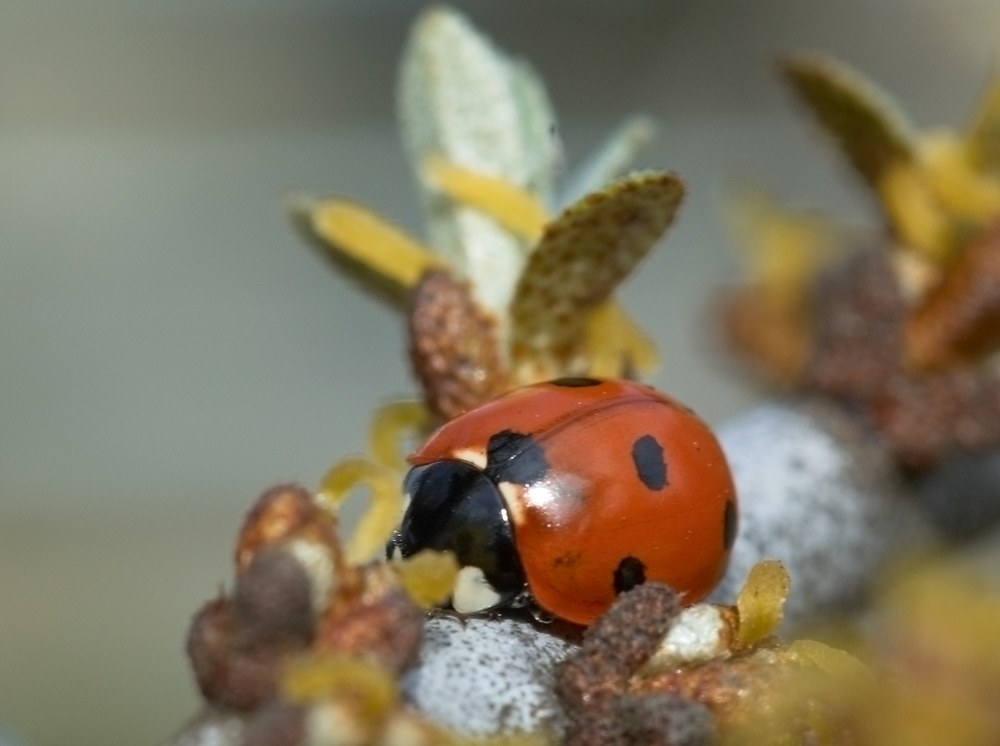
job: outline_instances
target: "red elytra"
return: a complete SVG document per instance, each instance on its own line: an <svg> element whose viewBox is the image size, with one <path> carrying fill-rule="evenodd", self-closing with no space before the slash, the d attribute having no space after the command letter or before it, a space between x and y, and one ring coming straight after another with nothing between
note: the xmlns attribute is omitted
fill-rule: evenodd
<svg viewBox="0 0 1000 746"><path fill-rule="evenodd" d="M610 606L618 592L645 581L660 581L677 590L688 605L710 593L725 571L736 530L737 497L727 462L714 433L689 409L649 386L630 381L587 378L565 378L518 389L444 424L408 459L414 467L447 460L467 462L485 471L496 482L507 509L516 549L530 594L538 607L564 620L587 626Z"/></svg>

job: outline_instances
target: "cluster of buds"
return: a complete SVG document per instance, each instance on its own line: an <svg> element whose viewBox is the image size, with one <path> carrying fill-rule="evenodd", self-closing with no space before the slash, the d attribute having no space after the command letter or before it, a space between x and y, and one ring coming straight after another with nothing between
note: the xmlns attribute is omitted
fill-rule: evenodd
<svg viewBox="0 0 1000 746"><path fill-rule="evenodd" d="M1000 380L995 363L1000 349L1000 120L1000 82L991 87L965 135L935 132L921 135L874 85L840 63L807 55L786 60L780 68L784 78L831 137L872 194L884 220L884 233L866 239L814 214L790 213L761 198L743 206L737 228L753 253L750 280L724 298L724 323L733 346L771 381L787 387L819 392L864 412L884 436L903 466L924 469L959 451L989 448L1000 444Z"/></svg>
<svg viewBox="0 0 1000 746"><path fill-rule="evenodd" d="M440 742L437 730L401 706L397 683L401 674L415 662L421 639L425 609L448 594L456 569L450 556L424 555L406 563L356 565L348 562L338 537L336 519L306 490L297 486L280 486L264 492L247 516L238 539L235 556L236 578L233 591L206 604L194 617L186 646L200 691L216 717L227 715L242 744L349 743L416 744ZM177 743L198 742L190 732Z"/></svg>
<svg viewBox="0 0 1000 746"><path fill-rule="evenodd" d="M437 6L417 19L402 62L399 95L401 128L425 209L428 243L422 243L346 198L301 198L292 204L297 223L337 262L407 315L412 364L427 407L437 418L450 418L515 387L565 375L627 376L650 370L656 359L650 342L614 301L614 291L663 236L674 220L685 189L676 175L658 170L621 176L652 130L648 121L637 116L624 122L607 143L557 190L561 151L553 112L541 80L526 63L499 51L455 11Z"/></svg>
<svg viewBox="0 0 1000 746"><path fill-rule="evenodd" d="M998 735L988 693L995 690L998 672L991 635L1000 616L996 595L970 567L954 564L921 570L896 583L872 614L881 643L867 666L843 651L809 639L785 643L776 635L790 588L788 573L780 563L768 561L754 567L733 606L703 603L683 608L669 587L649 583L622 594L611 608L579 637L567 630L567 656L554 672L554 689L560 710L544 731L505 734L507 743L610 746L638 742L675 746L701 744L875 744L898 737L912 743L916 733L968 734L970 744L991 744ZM172 742L180 746L200 744L421 746L432 744L463 746L475 741L429 721L401 694L400 679L418 668L427 607L447 596L456 568L448 556L422 555L401 563L349 563L337 535L337 521L308 491L296 486L279 486L264 493L249 512L236 544L234 590L206 604L193 618L187 648L207 709Z"/></svg>
<svg viewBox="0 0 1000 746"><path fill-rule="evenodd" d="M681 608L675 593L665 586L649 583L622 595L613 607L586 632L580 648L569 657L558 672L557 689L566 713L566 743L581 746L614 746L640 742L670 746L722 743L831 744L848 743L847 734L832 735L845 698L835 690L848 681L868 681L871 676L864 666L848 654L811 639L785 644L775 635L789 589L789 577L782 564L768 560L753 568L734 606L702 604Z"/></svg>
<svg viewBox="0 0 1000 746"><path fill-rule="evenodd" d="M456 568L449 555L423 554L402 562L351 564L338 537L336 518L308 491L296 486L279 486L265 492L247 515L236 544L234 590L207 603L193 618L187 651L208 710L176 739L177 745L208 743L210 725L223 744L377 744L382 746L467 743L466 739L428 721L404 700L399 681L417 667L427 608L449 594ZM525 743L551 743L560 735L566 744L625 744L641 736L646 743L703 744L716 734L740 734L745 727L762 728L762 714L793 701L790 692L821 670L827 680L839 653L815 642L781 645L775 636L790 582L782 565L770 561L754 568L734 607L700 604L682 609L675 593L665 586L649 583L621 595L615 605L579 638L576 630L565 630L569 655L556 671L555 691L562 708L548 730L522 735ZM796 730L804 737L825 723L826 711L810 698L807 708L798 698Z"/></svg>

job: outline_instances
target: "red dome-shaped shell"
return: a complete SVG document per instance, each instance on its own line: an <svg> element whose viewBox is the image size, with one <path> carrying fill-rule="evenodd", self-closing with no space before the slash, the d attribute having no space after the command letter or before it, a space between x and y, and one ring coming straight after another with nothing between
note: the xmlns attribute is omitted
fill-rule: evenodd
<svg viewBox="0 0 1000 746"><path fill-rule="evenodd" d="M648 386L629 381L567 378L519 389L442 425L409 460L414 466L452 458L483 468L497 484L507 507L517 549L531 595L539 606L559 618L586 625L607 609L618 593L650 579L666 583L682 594L685 604L707 596L724 572L736 530L737 498L727 463L714 434L691 410Z"/></svg>

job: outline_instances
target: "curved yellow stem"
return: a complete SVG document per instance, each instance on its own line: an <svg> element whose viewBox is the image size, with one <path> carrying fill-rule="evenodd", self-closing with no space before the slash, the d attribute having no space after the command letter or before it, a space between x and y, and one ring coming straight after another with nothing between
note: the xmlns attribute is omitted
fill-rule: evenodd
<svg viewBox="0 0 1000 746"><path fill-rule="evenodd" d="M442 261L426 247L367 208L346 199L331 198L312 201L299 207L314 234L332 249L360 263L376 274L407 289L412 288L428 268L441 265Z"/></svg>
<svg viewBox="0 0 1000 746"><path fill-rule="evenodd" d="M358 701L367 719L379 719L389 712L398 698L398 691L395 681L384 669L365 661L329 655L315 655L291 661L288 665L281 682L282 693L287 701L296 704L304 704L341 696L347 696Z"/></svg>
<svg viewBox="0 0 1000 746"><path fill-rule="evenodd" d="M620 377L630 373L649 374L656 368L658 356L652 340L640 329L619 304L609 300L596 307L587 319L585 335L589 374L601 377Z"/></svg>
<svg viewBox="0 0 1000 746"><path fill-rule="evenodd" d="M346 543L345 556L350 564L361 564L373 558L382 551L388 538L401 517L403 505L402 495L397 472L362 457L347 458L333 466L324 477L317 492L316 498L320 505L336 514L354 489L360 486L368 486L370 490L370 506L361 518L355 530Z"/></svg>
<svg viewBox="0 0 1000 746"><path fill-rule="evenodd" d="M412 400L391 402L380 407L376 410L370 427L368 439L369 451L377 464L393 470L401 476L407 467L405 456L400 449L401 443L405 437L418 434L425 430L431 422L430 412L421 401Z"/></svg>
<svg viewBox="0 0 1000 746"><path fill-rule="evenodd" d="M452 163L439 156L429 156L423 162L423 176L426 181L456 201L472 207L490 216L509 231L531 242L538 240L549 217L548 211L539 199L525 190L503 179L479 173Z"/></svg>

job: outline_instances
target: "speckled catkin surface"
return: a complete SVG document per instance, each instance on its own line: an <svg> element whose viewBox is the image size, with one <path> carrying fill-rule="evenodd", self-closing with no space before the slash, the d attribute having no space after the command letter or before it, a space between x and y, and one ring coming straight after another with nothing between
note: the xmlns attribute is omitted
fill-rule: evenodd
<svg viewBox="0 0 1000 746"><path fill-rule="evenodd" d="M428 619L425 629L420 666L406 674L402 683L405 696L436 722L470 735L483 735L537 728L551 719L557 707L553 691L553 669L572 647L562 639L541 631L529 622L515 619L460 618L442 614Z"/></svg>
<svg viewBox="0 0 1000 746"><path fill-rule="evenodd" d="M878 447L853 420L830 408L799 401L765 403L722 425L717 432L731 467L740 499L740 525L728 572L710 600L731 604L752 566L763 558L777 558L786 564L793 582L786 608L786 622L791 624L857 602L885 560L896 551L930 537L917 504L902 494L888 460L878 457Z"/></svg>

